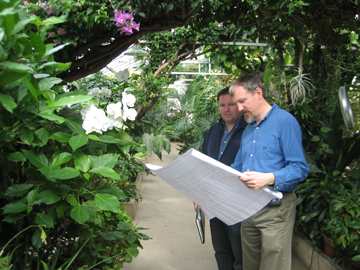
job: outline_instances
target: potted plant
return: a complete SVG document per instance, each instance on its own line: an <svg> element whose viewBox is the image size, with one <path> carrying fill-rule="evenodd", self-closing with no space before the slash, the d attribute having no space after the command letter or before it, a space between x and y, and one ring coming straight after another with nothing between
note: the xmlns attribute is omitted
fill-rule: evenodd
<svg viewBox="0 0 360 270"><path fill-rule="evenodd" d="M359 239L360 221L360 183L358 182L359 170L357 169L347 171L342 179L344 183L344 189L340 189L335 193L331 194L331 199L329 207L329 218L325 219L324 222L323 234L326 238L330 238L332 243L337 247L337 255L333 262L336 263L342 262L346 269L350 269L352 262L353 266L355 261L360 261L360 243Z"/></svg>
<svg viewBox="0 0 360 270"><path fill-rule="evenodd" d="M320 132L312 137L310 142L307 146L306 156L310 167L310 173L308 179L299 185L297 190L298 200L297 217L295 225L296 230L306 235L308 235L313 245L322 249L324 245L323 236L323 231L331 217L333 211L332 208L334 196L340 192L348 192L353 189L349 178L343 178L347 168L354 160L358 160L360 156L360 152L358 150L360 146L359 134L345 130L341 122L332 120L333 121L323 122L318 122L322 125L319 128ZM355 172L348 172L349 175Z"/></svg>

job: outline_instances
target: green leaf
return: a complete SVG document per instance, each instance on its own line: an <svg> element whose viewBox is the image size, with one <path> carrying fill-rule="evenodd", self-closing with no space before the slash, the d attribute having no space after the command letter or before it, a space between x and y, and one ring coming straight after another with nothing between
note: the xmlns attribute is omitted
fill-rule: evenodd
<svg viewBox="0 0 360 270"><path fill-rule="evenodd" d="M36 136L32 144L33 146L37 146L41 147L47 144L49 137L49 133L45 128L41 128L37 130L34 133ZM38 140L35 139L38 138Z"/></svg>
<svg viewBox="0 0 360 270"><path fill-rule="evenodd" d="M39 227L35 232L33 236L32 237L32 243L35 247L35 248L39 249L43 244L41 237L41 233L42 231Z"/></svg>
<svg viewBox="0 0 360 270"><path fill-rule="evenodd" d="M31 17L27 19L23 19L21 20L15 25L13 30L12 31L11 35L15 35L16 34L24 29L26 25L35 20L35 17Z"/></svg>
<svg viewBox="0 0 360 270"><path fill-rule="evenodd" d="M332 130L331 128L327 127L321 127L321 132L326 133Z"/></svg>
<svg viewBox="0 0 360 270"><path fill-rule="evenodd" d="M42 264L44 268L44 270L49 270L49 266L43 261L41 261Z"/></svg>
<svg viewBox="0 0 360 270"><path fill-rule="evenodd" d="M27 207L25 204L17 202L13 202L15 203L10 203L6 205L1 209L4 209L4 214L13 213L19 213L24 211L28 208Z"/></svg>
<svg viewBox="0 0 360 270"><path fill-rule="evenodd" d="M51 121L55 121L58 124L62 124L65 120L65 118L59 116L51 112L47 111L43 111L36 115L39 116L43 118Z"/></svg>
<svg viewBox="0 0 360 270"><path fill-rule="evenodd" d="M105 177L117 180L120 180L120 176L113 170L111 168L105 167L98 167L91 170L89 171L92 173L99 174Z"/></svg>
<svg viewBox="0 0 360 270"><path fill-rule="evenodd" d="M127 249L127 250L131 256L136 257L137 257L139 253L138 249L134 247L131 247Z"/></svg>
<svg viewBox="0 0 360 270"><path fill-rule="evenodd" d="M312 137L311 141L315 142L320 140L320 137L316 135Z"/></svg>
<svg viewBox="0 0 360 270"><path fill-rule="evenodd" d="M69 193L71 189L71 186L69 185L64 184L60 184L60 185L55 186L50 189L56 194L59 195L61 195L63 199L65 199Z"/></svg>
<svg viewBox="0 0 360 270"><path fill-rule="evenodd" d="M91 158L92 162L92 168L103 167L107 167L112 168L118 163L118 159L119 159L118 155L112 154L106 154L98 157L96 156L88 156Z"/></svg>
<svg viewBox="0 0 360 270"><path fill-rule="evenodd" d="M61 200L63 201L60 201L60 202L56 204L56 209L57 213L60 213L68 209L69 208L69 204L65 201Z"/></svg>
<svg viewBox="0 0 360 270"><path fill-rule="evenodd" d="M136 235L129 235L125 238L127 238L127 240L130 244L133 243L138 239Z"/></svg>
<svg viewBox="0 0 360 270"><path fill-rule="evenodd" d="M92 96L90 95L76 95L72 96L67 96L60 99L56 101L48 101L48 105L46 108L62 107L73 104L82 103L86 102L92 99Z"/></svg>
<svg viewBox="0 0 360 270"><path fill-rule="evenodd" d="M44 43L38 35L31 31L30 30L29 35L30 39L34 48L36 52L37 53L42 57L45 53L46 48Z"/></svg>
<svg viewBox="0 0 360 270"><path fill-rule="evenodd" d="M115 240L122 239L126 238L126 236L123 232L115 231L111 231L107 233L103 233L101 234L105 241L106 240L110 241Z"/></svg>
<svg viewBox="0 0 360 270"><path fill-rule="evenodd" d="M77 117L68 117L70 118L66 118L65 121L67 125L71 130L77 134L84 134L85 136L85 132L83 128L82 127L82 120Z"/></svg>
<svg viewBox="0 0 360 270"><path fill-rule="evenodd" d="M46 166L45 167L39 168L39 170L45 177L51 181L56 182L57 178L55 177L54 176L55 171L60 170L60 167L56 167Z"/></svg>
<svg viewBox="0 0 360 270"><path fill-rule="evenodd" d="M13 223L25 217L27 215L22 213L17 213L15 214L11 214L7 215L3 220L2 218L2 222L5 221L3 222ZM3 269L2 267L1 269Z"/></svg>
<svg viewBox="0 0 360 270"><path fill-rule="evenodd" d="M83 134L81 134L70 138L69 143L73 150L74 151L79 148L87 144L89 140L87 136Z"/></svg>
<svg viewBox="0 0 360 270"><path fill-rule="evenodd" d="M87 172L90 168L91 160L88 156L78 152L79 153L76 153L74 160L75 168L83 172Z"/></svg>
<svg viewBox="0 0 360 270"><path fill-rule="evenodd" d="M105 211L111 211L115 213L120 213L120 203L118 199L113 195L105 194L96 194L94 198L94 202L96 206Z"/></svg>
<svg viewBox="0 0 360 270"><path fill-rule="evenodd" d="M30 66L23 64L11 62L1 62L0 64L0 68L4 70L15 71L13 72L22 73L26 73L33 72L33 68Z"/></svg>
<svg viewBox="0 0 360 270"><path fill-rule="evenodd" d="M35 102L38 103L38 94L36 89L29 79L26 77L22 77L22 81L23 83L28 89L34 98Z"/></svg>
<svg viewBox="0 0 360 270"><path fill-rule="evenodd" d="M48 215L44 214L38 213L35 218L35 221L38 225L47 227L48 228L52 228L54 227L54 223L52 217Z"/></svg>
<svg viewBox="0 0 360 270"><path fill-rule="evenodd" d="M1 72L0 73L0 85L4 87L5 86L22 78L26 78L24 77L28 74L24 73L20 73L15 71L5 70Z"/></svg>
<svg viewBox="0 0 360 270"><path fill-rule="evenodd" d="M47 20L41 21L38 23L41 25L51 25L63 23L68 21L67 20L66 16L62 16L56 17L53 16L46 19Z"/></svg>
<svg viewBox="0 0 360 270"><path fill-rule="evenodd" d="M66 167L66 168L54 170L52 177L59 179L65 180L70 179L72 179L80 175L80 174L79 170L74 168L68 167Z"/></svg>
<svg viewBox="0 0 360 270"><path fill-rule="evenodd" d="M78 204L72 209L70 214L73 219L77 222L81 224L84 224L89 218L89 214L87 210L80 204Z"/></svg>
<svg viewBox="0 0 360 270"><path fill-rule="evenodd" d="M48 166L49 162L47 158L44 153L30 150L22 150L25 155L28 159L35 167L39 168L43 167Z"/></svg>
<svg viewBox="0 0 360 270"><path fill-rule="evenodd" d="M107 131L106 135L103 136L113 136L111 137L117 138L121 140L119 143L121 145L126 145L133 144L134 142L132 137L125 132L119 131L121 132L118 132L114 130L111 131Z"/></svg>
<svg viewBox="0 0 360 270"><path fill-rule="evenodd" d="M22 142L27 143L25 144L31 145L33 141L34 137L34 132L27 127L21 127L19 130L19 136Z"/></svg>
<svg viewBox="0 0 360 270"><path fill-rule="evenodd" d="M90 200L86 201L82 203L83 207L87 210L89 214L89 218L88 219L92 221L95 221L97 217L97 213L100 209L96 206L95 205L93 201L88 201Z"/></svg>
<svg viewBox="0 0 360 270"><path fill-rule="evenodd" d="M21 196L28 192L33 186L33 184L16 184L11 186L5 191L5 195L8 196L12 197L15 196Z"/></svg>
<svg viewBox="0 0 360 270"><path fill-rule="evenodd" d="M9 95L8 94L4 94L0 93L0 101L2 105L3 105L5 109L12 113L13 113L13 108L14 110L17 106L17 105L13 98Z"/></svg>
<svg viewBox="0 0 360 270"><path fill-rule="evenodd" d="M224 66L228 68L231 68L233 64L233 62L231 61L224 61Z"/></svg>
<svg viewBox="0 0 360 270"><path fill-rule="evenodd" d="M115 195L116 196L118 200L125 200L127 197L124 192L120 188L113 186L111 186L107 185L102 187L97 190L98 193L107 194Z"/></svg>
<svg viewBox="0 0 360 270"><path fill-rule="evenodd" d="M99 137L93 134L88 134L90 135L87 135L89 139L97 141L100 141Z"/></svg>
<svg viewBox="0 0 360 270"><path fill-rule="evenodd" d="M11 34L18 20L17 18L17 14L14 13L12 9L7 9L12 12L8 12L6 14L3 10L1 18L3 19L2 26L1 28L5 30L6 35L10 37Z"/></svg>
<svg viewBox="0 0 360 270"><path fill-rule="evenodd" d="M10 153L7 158L10 161L18 161L25 162L26 160L26 156L20 152L12 152L14 153Z"/></svg>
<svg viewBox="0 0 360 270"><path fill-rule="evenodd" d="M351 260L356 261L360 261L360 255L357 255L351 258L353 259Z"/></svg>
<svg viewBox="0 0 360 270"><path fill-rule="evenodd" d="M46 57L55 53L60 50L64 48L66 46L71 44L69 43L64 43L66 44L62 44L55 47L49 50L47 50L43 57L45 58Z"/></svg>
<svg viewBox="0 0 360 270"><path fill-rule="evenodd" d="M72 206L76 206L78 203L76 199L77 198L71 197L73 196L68 196L66 199L66 201L72 205Z"/></svg>
<svg viewBox="0 0 360 270"><path fill-rule="evenodd" d="M52 88L55 84L60 84L62 81L62 79L54 77L48 77L41 80L40 79L39 85L39 89L42 90L48 90Z"/></svg>
<svg viewBox="0 0 360 270"><path fill-rule="evenodd" d="M66 163L71 160L72 156L73 155L67 152L65 152L58 154L53 160L51 166L59 166L65 163Z"/></svg>
<svg viewBox="0 0 360 270"><path fill-rule="evenodd" d="M44 203L48 205L51 204L58 202L60 199L61 201L61 197L57 195L50 190L46 190L41 192L37 195L36 201L35 199L34 204L39 204Z"/></svg>
<svg viewBox="0 0 360 270"><path fill-rule="evenodd" d="M121 140L113 137L111 136L103 135L105 136L102 136L98 137L98 140L102 141L100 142L111 143L117 143L115 144L121 143Z"/></svg>
<svg viewBox="0 0 360 270"><path fill-rule="evenodd" d="M55 140L56 140L60 142L68 142L71 137L71 135L67 133L63 132L57 132L55 133L48 138Z"/></svg>
<svg viewBox="0 0 360 270"><path fill-rule="evenodd" d="M36 188L36 189L29 192L27 196L27 200L29 205L33 205L35 201L38 194L38 189L40 188Z"/></svg>

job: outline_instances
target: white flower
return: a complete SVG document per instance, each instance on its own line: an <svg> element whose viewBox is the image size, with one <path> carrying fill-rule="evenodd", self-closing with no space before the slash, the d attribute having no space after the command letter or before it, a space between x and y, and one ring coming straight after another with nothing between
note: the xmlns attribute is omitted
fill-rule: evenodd
<svg viewBox="0 0 360 270"><path fill-rule="evenodd" d="M105 97L109 98L110 97L112 92L111 91L110 89L106 88L102 88L99 92L99 97L101 98Z"/></svg>
<svg viewBox="0 0 360 270"><path fill-rule="evenodd" d="M123 120L126 121L128 118L130 121L134 121L137 115L137 113L135 109L126 109L128 110L124 110L123 116Z"/></svg>
<svg viewBox="0 0 360 270"><path fill-rule="evenodd" d="M124 91L122 94L122 102L124 106L133 107L134 107L134 105L136 100L135 96L131 94L126 94Z"/></svg>
<svg viewBox="0 0 360 270"><path fill-rule="evenodd" d="M103 117L107 117L105 116L105 112L103 110L96 108L94 104L91 104L90 109L86 111L85 118L85 119L92 120L100 121Z"/></svg>
<svg viewBox="0 0 360 270"><path fill-rule="evenodd" d="M120 71L115 75L117 80L120 82L128 80L129 76L129 72L128 69L126 69L121 71Z"/></svg>
<svg viewBox="0 0 360 270"><path fill-rule="evenodd" d="M97 87L95 88L90 89L89 94L95 97L100 97L100 92L101 92L100 88Z"/></svg>
<svg viewBox="0 0 360 270"><path fill-rule="evenodd" d="M107 106L107 114L113 116L114 119L115 117L115 119L122 116L121 105L122 105L121 102L117 102L116 104L112 103Z"/></svg>
<svg viewBox="0 0 360 270"><path fill-rule="evenodd" d="M101 132L102 124L101 122L96 120L90 119L85 119L82 126L86 132L86 133L90 133L94 131L98 133L100 133Z"/></svg>
<svg viewBox="0 0 360 270"><path fill-rule="evenodd" d="M111 130L113 125L113 121L107 117L105 116L100 119L101 125L101 130L105 132L109 129Z"/></svg>
<svg viewBox="0 0 360 270"><path fill-rule="evenodd" d="M113 120L114 122L113 121L113 126L114 126L120 129L120 127L121 129L123 125L122 122L122 118L121 117Z"/></svg>

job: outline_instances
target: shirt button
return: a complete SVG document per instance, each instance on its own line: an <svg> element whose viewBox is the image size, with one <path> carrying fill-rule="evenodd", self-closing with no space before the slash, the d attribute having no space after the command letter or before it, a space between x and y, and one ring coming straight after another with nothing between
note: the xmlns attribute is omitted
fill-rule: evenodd
<svg viewBox="0 0 360 270"><path fill-rule="evenodd" d="M223 142L226 143L226 141Z"/></svg>
<svg viewBox="0 0 360 270"><path fill-rule="evenodd" d="M249 155L252 157L253 155L254 154Z"/></svg>
<svg viewBox="0 0 360 270"><path fill-rule="evenodd" d="M276 189L279 189L278 185L277 187L276 185Z"/></svg>
<svg viewBox="0 0 360 270"><path fill-rule="evenodd" d="M256 129L259 129L259 127L256 127Z"/></svg>
<svg viewBox="0 0 360 270"><path fill-rule="evenodd" d="M224 152L221 152L221 156L223 153Z"/></svg>
<svg viewBox="0 0 360 270"><path fill-rule="evenodd" d="M249 171L249 169L246 170Z"/></svg>
<svg viewBox="0 0 360 270"><path fill-rule="evenodd" d="M252 142L255 143L255 140Z"/></svg>

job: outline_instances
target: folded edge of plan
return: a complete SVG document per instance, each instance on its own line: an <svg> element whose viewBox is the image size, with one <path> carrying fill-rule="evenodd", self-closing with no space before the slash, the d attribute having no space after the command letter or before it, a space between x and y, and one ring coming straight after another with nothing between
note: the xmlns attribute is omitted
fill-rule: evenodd
<svg viewBox="0 0 360 270"><path fill-rule="evenodd" d="M163 167L150 164L145 165L163 180L192 200L200 205L207 218L210 219L214 217L218 218L227 224L232 225L248 218L263 208L274 198L282 199L283 195L281 192L275 191L267 187L256 191L248 189L238 178L242 173L194 149L191 149L169 164Z"/></svg>

